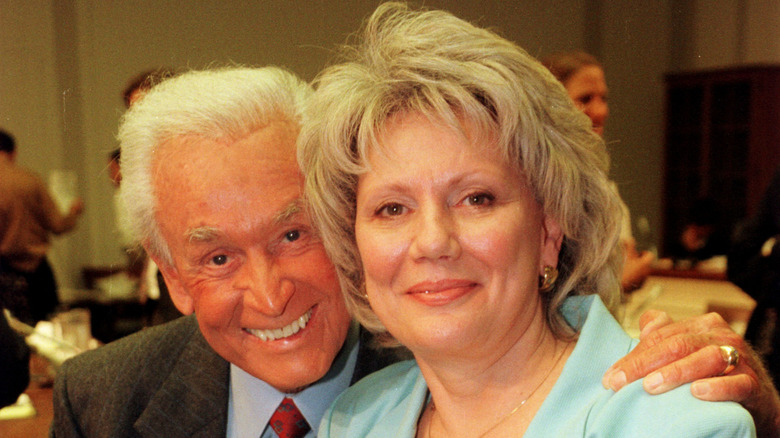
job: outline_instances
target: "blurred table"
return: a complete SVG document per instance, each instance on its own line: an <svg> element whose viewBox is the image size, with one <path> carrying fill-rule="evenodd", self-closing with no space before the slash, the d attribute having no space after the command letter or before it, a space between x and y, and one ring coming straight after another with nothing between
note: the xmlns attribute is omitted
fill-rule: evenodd
<svg viewBox="0 0 780 438"><path fill-rule="evenodd" d="M639 318L645 310L656 309L666 311L674 321L711 312L718 312L738 334L744 334L750 316L756 304L751 297L735 285L718 277L701 275L697 277L681 275L672 276L659 272L648 278L643 286L629 295L622 309L623 327L631 336L638 337L639 331Z"/></svg>
<svg viewBox="0 0 780 438"><path fill-rule="evenodd" d="M59 297L64 308L84 308L89 309L91 316L92 335L102 343L107 343L140 330L144 326L147 317L144 306L139 299L138 290L138 278L131 275L122 267L112 266L92 266L83 268L82 272L86 288L79 289L73 288L59 288Z"/></svg>

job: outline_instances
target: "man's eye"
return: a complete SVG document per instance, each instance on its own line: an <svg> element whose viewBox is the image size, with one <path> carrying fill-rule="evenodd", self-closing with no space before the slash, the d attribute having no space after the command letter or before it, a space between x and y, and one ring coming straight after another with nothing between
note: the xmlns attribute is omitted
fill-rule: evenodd
<svg viewBox="0 0 780 438"><path fill-rule="evenodd" d="M292 230L287 232L286 232L284 237L287 241L292 242L298 240L300 237L300 231L298 230Z"/></svg>
<svg viewBox="0 0 780 438"><path fill-rule="evenodd" d="M404 213L405 209L401 204L392 203L390 204L386 204L381 207L377 210L377 214L381 216L396 216L400 215Z"/></svg>
<svg viewBox="0 0 780 438"><path fill-rule="evenodd" d="M227 263L229 258L225 255L217 255L212 258L212 263L216 265L223 265Z"/></svg>

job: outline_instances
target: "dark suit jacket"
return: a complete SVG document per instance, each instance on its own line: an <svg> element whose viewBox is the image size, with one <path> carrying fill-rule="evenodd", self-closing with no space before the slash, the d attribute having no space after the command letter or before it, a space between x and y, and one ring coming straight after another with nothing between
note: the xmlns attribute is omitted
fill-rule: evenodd
<svg viewBox="0 0 780 438"><path fill-rule="evenodd" d="M731 249L728 255L728 265L727 270L728 278L753 297L757 303L749 322L744 337L761 355L776 385L780 389L780 322L777 315L780 310L780 243L775 243L770 255L762 254L762 247L772 236L780 242L780 167L778 167L764 195L756 213L738 226L734 236Z"/></svg>
<svg viewBox="0 0 780 438"><path fill-rule="evenodd" d="M229 387L229 363L214 352L203 337L193 316L188 316L163 325L150 328L69 360L60 368L54 390L54 418L51 429L51 437L211 437L226 436ZM378 355L375 351L365 348L362 336L353 383L363 376L392 362L392 356L387 354Z"/></svg>

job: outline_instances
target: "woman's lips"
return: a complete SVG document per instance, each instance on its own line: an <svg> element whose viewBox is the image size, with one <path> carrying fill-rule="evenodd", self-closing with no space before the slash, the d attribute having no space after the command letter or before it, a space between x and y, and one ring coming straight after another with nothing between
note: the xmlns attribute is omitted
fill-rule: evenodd
<svg viewBox="0 0 780 438"><path fill-rule="evenodd" d="M477 283L466 280L442 280L434 282L424 282L416 284L407 290L406 294L412 298L424 304L431 306L439 306L447 304L454 301L471 292L477 287Z"/></svg>

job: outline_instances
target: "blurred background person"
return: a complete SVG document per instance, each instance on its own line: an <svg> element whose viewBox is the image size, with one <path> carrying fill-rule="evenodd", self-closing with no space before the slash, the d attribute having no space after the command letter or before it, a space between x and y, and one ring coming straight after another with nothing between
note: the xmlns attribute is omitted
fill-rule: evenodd
<svg viewBox="0 0 780 438"><path fill-rule="evenodd" d="M677 245L671 249L671 255L677 260L682 260L689 263L695 268L697 263L705 261L717 256L725 256L729 248L729 234L721 219L720 208L716 200L709 198L700 198L689 207L687 223L680 233Z"/></svg>
<svg viewBox="0 0 780 438"><path fill-rule="evenodd" d="M139 295L144 305L144 325L148 326L160 324L177 318L183 315L177 310L170 297L168 290L156 264L150 259L140 245L133 246L134 239L129 230L123 207L118 200L118 189L115 196L115 209L117 226L122 245L126 248L128 255L128 270L130 274L139 278ZM128 109L148 92L153 86L175 75L173 70L166 68L160 68L143 72L132 79L123 92L123 101ZM110 179L117 189L121 183L121 150L118 148L110 153L108 168Z"/></svg>
<svg viewBox="0 0 780 438"><path fill-rule="evenodd" d="M780 306L780 224L780 167L778 167L755 215L748 219L737 227L728 256L727 273L729 279L753 297L757 303L750 320L744 338L749 341L764 359L777 387L780 380L780 321L778 317Z"/></svg>
<svg viewBox="0 0 780 438"><path fill-rule="evenodd" d="M75 228L78 218L83 210L83 201L78 198L74 200L66 214L60 212L42 179L30 171L15 165L16 151L15 139L9 134L0 130L0 270L3 274L16 276L24 281L25 285L17 290L15 297L4 297L5 304L17 318L31 325L48 317L55 309L59 303L55 278L46 256L50 243L50 234L62 234ZM9 291L2 291L4 295Z"/></svg>
<svg viewBox="0 0 780 438"><path fill-rule="evenodd" d="M543 63L564 86L575 105L591 119L593 131L603 137L604 127L609 115L608 94L604 71L601 65L595 57L582 51L574 51L555 54L545 59ZM648 251L638 251L632 231L631 218L628 207L622 202L623 216L623 223L621 231L621 243L623 247L625 260L621 277L621 286L624 292L630 292L640 287L650 274L655 255Z"/></svg>
<svg viewBox="0 0 780 438"><path fill-rule="evenodd" d="M150 89L155 85L175 75L174 70L164 67L145 71L139 74L130 80L124 90L122 95L126 108L128 108L145 94Z"/></svg>
<svg viewBox="0 0 780 438"><path fill-rule="evenodd" d="M26 389L29 382L29 358L30 352L22 336L17 333L10 327L4 314L4 310L0 307L0 407L6 406L15 402L20 394Z"/></svg>
<svg viewBox="0 0 780 438"><path fill-rule="evenodd" d="M116 232L122 251L127 254L128 262L127 270L129 275L136 278L140 278L146 263L146 255L142 248L138 245L134 244L132 234L127 225L127 221L123 213L123 209L119 200L119 186L122 178L120 167L121 152L119 147L109 153L107 167L108 175L115 189L114 198L114 213Z"/></svg>

